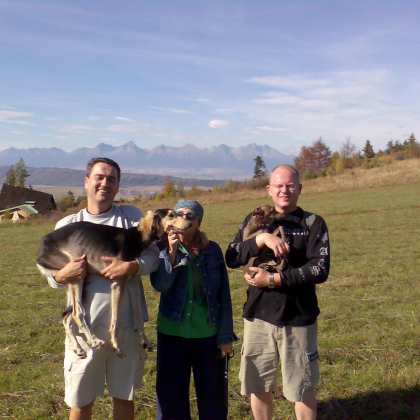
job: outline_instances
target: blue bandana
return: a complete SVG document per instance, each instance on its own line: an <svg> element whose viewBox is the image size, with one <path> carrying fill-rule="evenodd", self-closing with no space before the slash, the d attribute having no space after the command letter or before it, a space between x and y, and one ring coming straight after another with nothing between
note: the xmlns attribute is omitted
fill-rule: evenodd
<svg viewBox="0 0 420 420"><path fill-rule="evenodd" d="M180 199L175 205L173 208L174 211L181 208L185 208L191 210L197 215L200 222L201 222L203 217L204 211L203 207L197 201L184 199Z"/></svg>

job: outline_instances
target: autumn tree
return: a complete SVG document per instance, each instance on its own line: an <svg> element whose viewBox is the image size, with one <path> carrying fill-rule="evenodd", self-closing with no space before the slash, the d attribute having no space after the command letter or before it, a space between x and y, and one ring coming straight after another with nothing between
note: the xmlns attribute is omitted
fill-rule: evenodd
<svg viewBox="0 0 420 420"><path fill-rule="evenodd" d="M185 195L188 197L195 197L200 195L203 194L203 190L198 187L198 186L194 184L192 185L191 185L190 189L185 192Z"/></svg>
<svg viewBox="0 0 420 420"><path fill-rule="evenodd" d="M57 203L57 209L60 211L64 212L68 209L76 206L76 202L74 194L70 189L67 194L60 199Z"/></svg>
<svg viewBox="0 0 420 420"><path fill-rule="evenodd" d="M393 154L397 152L401 151L404 149L404 145L398 140L395 141L395 142L392 140L390 140L387 144L385 151L386 154Z"/></svg>
<svg viewBox="0 0 420 420"><path fill-rule="evenodd" d="M404 150L404 154L406 158L416 158L420 157L420 145L416 140L414 133L412 133L409 138L405 140L403 144Z"/></svg>
<svg viewBox="0 0 420 420"><path fill-rule="evenodd" d="M351 138L347 137L345 141L343 143L341 147L339 152L340 158L338 162L337 163L337 168L341 169L337 172L341 172L344 169L352 168L354 166L355 162L354 157L355 159L356 153L356 146L351 142Z"/></svg>
<svg viewBox="0 0 420 420"><path fill-rule="evenodd" d="M166 179L162 192L161 196L162 198L166 198L175 197L177 193L177 191L173 182L171 179L172 178L166 178Z"/></svg>
<svg viewBox="0 0 420 420"><path fill-rule="evenodd" d="M266 165L262 157L258 155L254 160L255 164L254 169L254 174L253 178L259 178L267 175L266 170Z"/></svg>
<svg viewBox="0 0 420 420"><path fill-rule="evenodd" d="M299 171L308 172L314 172L325 169L329 165L331 156L331 152L329 148L326 144L322 139L322 136L318 140L314 141L312 146L308 147L303 145L299 154L294 160L294 165Z"/></svg>
<svg viewBox="0 0 420 420"><path fill-rule="evenodd" d="M356 146L351 142L351 138L347 137L345 141L343 143L340 149L340 156L345 159L349 159L353 158L353 157L356 152Z"/></svg>

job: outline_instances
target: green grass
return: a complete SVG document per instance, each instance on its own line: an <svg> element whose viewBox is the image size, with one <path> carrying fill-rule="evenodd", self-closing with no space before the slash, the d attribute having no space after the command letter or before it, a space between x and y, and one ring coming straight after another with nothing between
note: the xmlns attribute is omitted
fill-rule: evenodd
<svg viewBox="0 0 420 420"><path fill-rule="evenodd" d="M332 255L332 268L329 280L318 288L321 313L319 320L319 342L321 379L318 386L319 420L419 419L420 409L420 331L418 309L420 298L418 266L420 227L420 184L405 185L344 192L302 195L300 205L305 209L323 215L329 227ZM50 289L36 270L35 257L39 238L53 228L53 224L36 225L0 226L1 253L0 258L0 418L24 419L66 419L69 411L63 402L64 381L62 371L64 332L60 323L60 315L65 303L64 291ZM205 205L203 230L225 249L247 213L269 199L231 202ZM143 387L136 396L136 419L155 419L154 396L155 352L147 360ZM248 399L240 396L238 374L241 342L235 345L236 355L231 363L229 419L251 419ZM239 270L229 270L236 332L242 338L241 308L245 299L246 285ZM159 295L150 288L148 278L144 278L151 320L147 326L148 336L155 342L155 322ZM280 391L275 397L275 419L294 419L293 406L282 398ZM111 419L111 399L106 397L98 399L94 411L94 419Z"/></svg>

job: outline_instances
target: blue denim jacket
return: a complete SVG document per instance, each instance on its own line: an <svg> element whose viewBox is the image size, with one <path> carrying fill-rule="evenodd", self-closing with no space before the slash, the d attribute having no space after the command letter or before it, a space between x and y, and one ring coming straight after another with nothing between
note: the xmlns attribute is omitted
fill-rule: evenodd
<svg viewBox="0 0 420 420"><path fill-rule="evenodd" d="M203 290L207 300L209 311L209 319L212 325L218 328L217 339L217 344L225 344L238 340L233 330L232 308L228 277L221 248L214 242L209 240L209 244L200 254L199 260L193 260L199 270L203 283ZM176 254L174 266L170 263L167 249L159 241L157 244L160 250L158 270L150 275L152 286L161 293L159 312L165 317L174 321L180 321L187 292L188 282L188 256L179 247Z"/></svg>

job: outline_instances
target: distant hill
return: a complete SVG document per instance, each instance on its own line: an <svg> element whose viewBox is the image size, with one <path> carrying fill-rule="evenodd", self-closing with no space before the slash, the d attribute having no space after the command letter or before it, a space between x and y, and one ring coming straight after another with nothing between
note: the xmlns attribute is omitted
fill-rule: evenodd
<svg viewBox="0 0 420 420"><path fill-rule="evenodd" d="M223 145L202 149L190 144L180 147L158 146L150 150L138 147L132 142L117 147L102 143L93 148L80 148L70 152L66 152L58 148L39 148L17 149L13 147L0 152L0 166L9 167L23 157L27 167L34 168L64 168L84 170L87 161L93 157L108 157L117 161L121 167L124 173L140 174L153 174L166 176L170 175L184 178L221 179L249 179L253 177L254 160L257 155L261 156L269 170L282 163L293 163L294 155L286 155L269 146L252 144L238 148L234 148ZM57 172L57 177L65 176ZM32 177L31 182L36 184Z"/></svg>
<svg viewBox="0 0 420 420"><path fill-rule="evenodd" d="M26 167L30 176L26 181L27 185L61 186L70 187L82 187L84 184L84 179L86 175L86 170L80 170L61 168L40 168ZM125 188L143 186L149 186L164 185L168 176L159 175L137 174L132 174L122 173L121 178L120 187ZM210 179L210 180L191 178L182 178L183 186L188 187L193 185L210 188L216 185L225 185L225 180ZM10 166L0 166L0 186L4 181ZM178 177L170 177L176 186L180 178Z"/></svg>

